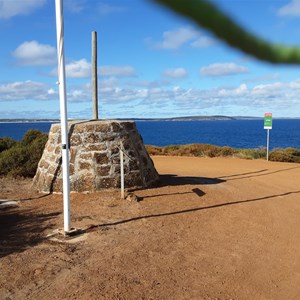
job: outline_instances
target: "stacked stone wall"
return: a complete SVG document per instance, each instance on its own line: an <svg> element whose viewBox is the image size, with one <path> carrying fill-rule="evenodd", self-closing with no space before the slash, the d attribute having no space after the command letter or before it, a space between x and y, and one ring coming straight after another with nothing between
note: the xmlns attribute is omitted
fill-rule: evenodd
<svg viewBox="0 0 300 300"><path fill-rule="evenodd" d="M97 191L105 189L120 188L120 147L124 148L124 164L125 188L137 188L153 186L158 180L158 174L151 159L148 154L144 146L143 141L138 131L134 122L124 121L100 121L78 121L69 123L69 152L70 190L78 192L91 191ZM53 124L50 129L48 141L41 159L39 163L33 183L38 190L42 192L62 192L61 151L61 137L60 124Z"/></svg>

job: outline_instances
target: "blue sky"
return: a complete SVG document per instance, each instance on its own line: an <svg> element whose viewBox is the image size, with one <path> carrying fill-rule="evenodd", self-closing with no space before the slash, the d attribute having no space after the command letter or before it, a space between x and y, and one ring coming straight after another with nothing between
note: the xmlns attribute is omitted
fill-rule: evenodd
<svg viewBox="0 0 300 300"><path fill-rule="evenodd" d="M65 50L68 117L78 119L92 119L91 72L91 32L98 31L99 118L116 118L171 117L197 115L262 116L266 112L273 112L273 117L300 117L300 66L274 65L259 61L235 49L216 39L210 32L198 27L192 22L175 14L151 0L64 0ZM59 118L59 100L57 83L55 0L0 0L0 62L1 66L0 81L0 118ZM246 29L272 42L290 45L300 45L300 0L214 0L216 4Z"/></svg>

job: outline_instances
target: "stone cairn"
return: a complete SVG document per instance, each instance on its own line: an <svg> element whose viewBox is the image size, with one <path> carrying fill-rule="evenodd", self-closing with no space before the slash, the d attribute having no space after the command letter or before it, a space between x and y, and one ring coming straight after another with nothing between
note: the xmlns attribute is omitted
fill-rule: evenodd
<svg viewBox="0 0 300 300"><path fill-rule="evenodd" d="M159 177L154 165L145 148L141 137L134 122L126 121L108 121L96 120L94 121L77 121L69 122L70 174L70 191L78 192L95 191L120 188L121 181L120 176L120 147L123 147L124 157L124 166L125 188L143 188L153 186L157 183ZM50 130L48 139L41 159L38 165L37 171L33 181L33 186L37 188L40 192L62 192L62 175L61 166L62 162L61 153L61 135L60 124L53 124Z"/></svg>

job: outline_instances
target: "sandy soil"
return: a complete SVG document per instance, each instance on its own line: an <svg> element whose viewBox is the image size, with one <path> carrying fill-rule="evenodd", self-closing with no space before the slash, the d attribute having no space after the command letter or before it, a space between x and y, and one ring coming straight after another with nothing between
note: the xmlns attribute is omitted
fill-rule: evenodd
<svg viewBox="0 0 300 300"><path fill-rule="evenodd" d="M155 164L161 176L161 184L157 188L134 191L141 198L139 202L120 200L118 191L71 195L72 226L83 229L90 228L86 233L72 240L54 241L45 237L63 226L62 195L40 195L31 190L29 180L0 180L0 199L18 200L18 207L0 208L0 299L220 299L300 299L300 183L300 164L295 164L222 158L153 157Z"/></svg>

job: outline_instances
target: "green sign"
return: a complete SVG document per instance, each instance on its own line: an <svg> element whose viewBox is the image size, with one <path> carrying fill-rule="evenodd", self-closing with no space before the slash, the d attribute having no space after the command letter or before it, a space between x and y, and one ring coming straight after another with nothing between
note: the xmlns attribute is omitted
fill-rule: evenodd
<svg viewBox="0 0 300 300"><path fill-rule="evenodd" d="M272 113L265 113L264 116L264 129L272 129Z"/></svg>

